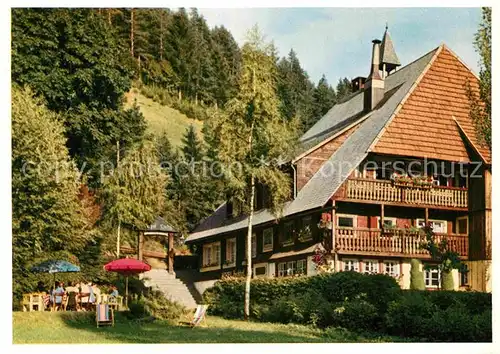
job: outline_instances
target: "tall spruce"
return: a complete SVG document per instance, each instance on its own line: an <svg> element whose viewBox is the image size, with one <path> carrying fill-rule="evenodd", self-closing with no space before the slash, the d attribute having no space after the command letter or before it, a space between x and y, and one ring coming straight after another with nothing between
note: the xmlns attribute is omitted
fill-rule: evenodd
<svg viewBox="0 0 500 354"><path fill-rule="evenodd" d="M314 117L315 121L319 119L324 115L332 108L335 103L336 99L336 94L334 89L329 85L325 75L323 75L314 91Z"/></svg>
<svg viewBox="0 0 500 354"><path fill-rule="evenodd" d="M250 32L247 40L242 49L242 70L236 97L227 103L225 112L217 112L214 125L219 141L218 157L224 166L240 166L240 168L228 168L224 170L227 186L233 201L238 201L244 205L244 210L248 216L248 226L246 240L246 277L244 315L248 321L250 311L250 281L252 274L252 261L251 252L252 224L255 207L254 203L256 184L261 182L270 188L272 210L279 216L283 203L290 195L290 177L273 161L282 159L287 153L292 143L296 138L296 134L292 126L295 121L289 122L282 118L280 111L280 104L276 90L277 73L271 46L264 41L258 30L255 26Z"/></svg>
<svg viewBox="0 0 500 354"><path fill-rule="evenodd" d="M482 7L482 20L475 35L474 47L480 56L480 62L479 87L469 82L465 85L470 104L470 116L474 124L476 133L477 139L481 144L491 147L492 140L491 139L491 8Z"/></svg>
<svg viewBox="0 0 500 354"><path fill-rule="evenodd" d="M193 125L191 125L187 128L182 140L183 145L182 149L184 156L187 161L201 161L204 155L203 150L202 142L198 137L195 129Z"/></svg>
<svg viewBox="0 0 500 354"><path fill-rule="evenodd" d="M141 139L146 126L141 113L137 109L123 110L123 96L130 89L132 73L126 63L127 57L114 31L105 20L104 16L98 16L90 9L13 9L12 14L12 80L20 85L30 85L36 94L44 98L48 108L61 114L65 121L67 145L79 168L93 168L94 178L90 183L98 183L99 162L114 157L116 141L120 140L123 147Z"/></svg>
<svg viewBox="0 0 500 354"><path fill-rule="evenodd" d="M81 181L77 168L71 159L65 145L64 126L59 117L44 106L40 99L34 98L32 90L13 87L12 92L12 200L13 291L16 296L29 289L30 274L28 264L42 257L54 256L59 252L66 252L73 255L84 247L93 236L93 223L79 197Z"/></svg>

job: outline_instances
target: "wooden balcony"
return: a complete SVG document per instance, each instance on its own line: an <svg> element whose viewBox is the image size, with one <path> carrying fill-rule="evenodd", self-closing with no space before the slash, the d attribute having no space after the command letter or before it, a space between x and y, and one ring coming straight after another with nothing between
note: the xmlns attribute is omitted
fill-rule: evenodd
<svg viewBox="0 0 500 354"><path fill-rule="evenodd" d="M398 256L412 258L430 258L428 251L421 249L420 246L421 242L425 240L425 236L417 232L412 232L402 229L395 229L385 232L380 229L366 228L355 228L337 227L335 240L339 255L340 254L373 255ZM462 258L466 258L468 254L468 236L461 234L436 234L438 242L444 238L447 239L452 250L458 252Z"/></svg>
<svg viewBox="0 0 500 354"><path fill-rule="evenodd" d="M451 209L466 210L468 206L468 192L466 188L445 187L435 186L428 188L400 186L395 186L391 181L368 179L359 179L349 179L344 183L343 188L336 194L336 199L356 202L379 203L398 205L429 207L444 209Z"/></svg>

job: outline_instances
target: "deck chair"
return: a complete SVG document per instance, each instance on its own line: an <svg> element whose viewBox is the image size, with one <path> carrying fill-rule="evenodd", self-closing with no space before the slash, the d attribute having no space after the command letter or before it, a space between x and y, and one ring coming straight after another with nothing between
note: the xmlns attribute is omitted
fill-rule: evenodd
<svg viewBox="0 0 500 354"><path fill-rule="evenodd" d="M192 328L193 328L199 325L205 318L206 312L208 308L208 305L197 305L196 311L195 312L193 316L193 320L190 322L183 322L183 323L188 325Z"/></svg>
<svg viewBox="0 0 500 354"><path fill-rule="evenodd" d="M114 326L114 313L112 308L107 304L97 304L96 307L96 321L97 327L104 325L109 325Z"/></svg>

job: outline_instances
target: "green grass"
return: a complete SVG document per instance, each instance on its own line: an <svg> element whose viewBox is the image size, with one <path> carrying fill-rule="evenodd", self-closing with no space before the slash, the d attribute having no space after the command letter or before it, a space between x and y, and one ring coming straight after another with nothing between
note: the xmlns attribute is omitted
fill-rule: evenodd
<svg viewBox="0 0 500 354"><path fill-rule="evenodd" d="M164 131L174 147L180 146L182 137L188 127L192 124L198 133L200 138L202 137L201 131L203 124L201 121L189 118L177 110L167 106L164 106L140 94L137 89L133 89L126 95L127 101L127 106L130 107L136 99L141 112L142 112L148 125L147 131L160 136Z"/></svg>
<svg viewBox="0 0 500 354"><path fill-rule="evenodd" d="M209 315L202 326L193 329L180 325L159 321L145 323L129 320L118 314L114 327L96 327L93 313L13 312L13 344L62 343L207 343L297 343L306 342L310 343L321 342L385 342L398 341L398 338L366 336L357 335L342 329L331 329L323 330L307 326L249 322L234 320L227 320Z"/></svg>

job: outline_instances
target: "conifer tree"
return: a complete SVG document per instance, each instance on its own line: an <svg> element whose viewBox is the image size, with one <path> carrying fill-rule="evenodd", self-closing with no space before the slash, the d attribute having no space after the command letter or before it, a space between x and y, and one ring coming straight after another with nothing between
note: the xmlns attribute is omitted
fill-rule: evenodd
<svg viewBox="0 0 500 354"><path fill-rule="evenodd" d="M217 132L219 145L218 156L224 166L233 166L238 163L241 168L224 169L227 185L233 200L241 202L248 217L248 226L246 240L246 265L245 306L244 310L245 318L249 319L250 309L250 281L252 274L251 239L254 209L255 187L258 182L267 185L270 189L272 209L276 215L280 213L283 203L290 196L290 177L280 169L280 165L273 163L276 159L281 160L287 153L296 136L291 124L281 117L276 89L276 68L270 45L264 42L257 28L255 26L249 34L248 40L242 48L242 69L237 96L227 103L225 112L217 111L214 128Z"/></svg>
<svg viewBox="0 0 500 354"><path fill-rule="evenodd" d="M332 108L335 103L336 98L335 91L328 83L325 75L323 75L314 91L314 116L315 120L320 119L324 115Z"/></svg>
<svg viewBox="0 0 500 354"><path fill-rule="evenodd" d="M40 100L33 97L34 93L29 89L12 88L12 232L14 293L17 295L28 288L29 272L27 263L43 256L50 256L58 252L66 252L71 255L82 249L93 236L93 223L79 197L81 181L77 168L71 159L65 146L64 127L59 117L44 106Z"/></svg>
<svg viewBox="0 0 500 354"><path fill-rule="evenodd" d="M203 154L203 150L202 143L198 137L195 129L192 123L186 130L186 132L182 139L183 146L182 149L185 158L188 162L197 161L201 161Z"/></svg>

